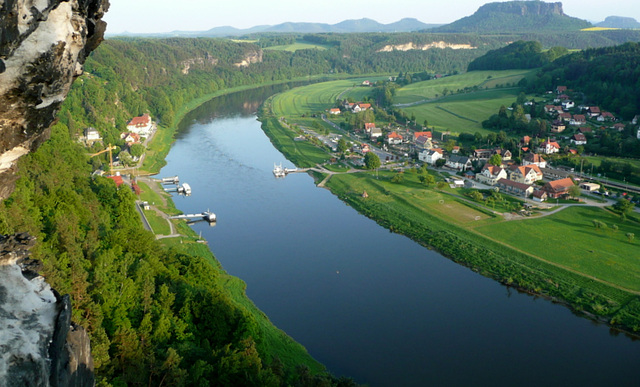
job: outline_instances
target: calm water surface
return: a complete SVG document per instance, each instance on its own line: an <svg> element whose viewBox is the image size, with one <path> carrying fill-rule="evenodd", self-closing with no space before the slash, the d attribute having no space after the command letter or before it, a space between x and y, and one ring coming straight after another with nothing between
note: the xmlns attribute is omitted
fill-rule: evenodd
<svg viewBox="0 0 640 387"><path fill-rule="evenodd" d="M274 162L294 167L272 146L254 115L261 101L278 90L271 88L217 98L188 116L159 176L178 175L194 189L191 198L175 197L177 207L187 213L210 209L218 215L218 225L212 228L202 223L192 226L209 241L211 249L227 271L247 282L247 295L278 326L303 345L335 375L345 375L372 386L475 385L640 385L640 374L636 368L640 358L640 342L611 332L608 327L574 316L567 308L513 291L452 262L402 236L394 234L354 211L324 189L316 188L311 177L298 173L276 181L271 172Z"/></svg>

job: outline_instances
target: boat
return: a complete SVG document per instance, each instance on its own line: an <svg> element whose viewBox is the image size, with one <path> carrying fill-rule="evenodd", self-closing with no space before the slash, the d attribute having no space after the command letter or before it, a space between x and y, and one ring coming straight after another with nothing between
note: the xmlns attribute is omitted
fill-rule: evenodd
<svg viewBox="0 0 640 387"><path fill-rule="evenodd" d="M274 167L273 172L274 176L278 178L280 177L284 177L286 176L286 172L284 168L283 169L282 164L277 165L277 164L274 163Z"/></svg>

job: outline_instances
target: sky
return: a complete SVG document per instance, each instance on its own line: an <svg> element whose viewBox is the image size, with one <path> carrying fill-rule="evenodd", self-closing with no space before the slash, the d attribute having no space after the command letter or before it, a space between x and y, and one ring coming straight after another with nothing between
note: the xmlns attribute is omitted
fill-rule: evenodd
<svg viewBox="0 0 640 387"><path fill-rule="evenodd" d="M334 0L307 1L289 0L141 0L110 0L111 6L105 17L108 24L107 34L117 34L125 32L142 33L150 33L179 31L204 31L215 27L228 26L239 28L246 28L259 25L274 25L286 22L315 22L333 24L350 19L370 18L384 24L392 23L403 18L415 18L425 23L446 24L472 14L482 5L491 0ZM607 16L619 16L632 17L640 21L640 0L566 0L562 1L565 14L594 22L602 21Z"/></svg>

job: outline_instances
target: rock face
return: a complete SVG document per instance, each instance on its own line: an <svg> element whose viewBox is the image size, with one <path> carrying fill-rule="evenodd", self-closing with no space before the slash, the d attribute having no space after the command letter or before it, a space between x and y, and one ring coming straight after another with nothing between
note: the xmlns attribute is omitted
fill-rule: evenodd
<svg viewBox="0 0 640 387"><path fill-rule="evenodd" d="M19 234L11 236L0 236L0 385L10 387L17 386L93 386L95 383L88 335L84 329L71 323L71 306L69 296L62 297L46 283L41 276L37 276L33 270L38 267L37 262L28 258L29 250L35 243L35 239L26 234Z"/></svg>
<svg viewBox="0 0 640 387"><path fill-rule="evenodd" d="M0 198L6 198L13 190L15 163L18 158L35 149L48 137L50 126L74 79L82 73L82 66L87 56L102 40L106 25L101 19L109 4L107 0L0 0L0 94Z"/></svg>

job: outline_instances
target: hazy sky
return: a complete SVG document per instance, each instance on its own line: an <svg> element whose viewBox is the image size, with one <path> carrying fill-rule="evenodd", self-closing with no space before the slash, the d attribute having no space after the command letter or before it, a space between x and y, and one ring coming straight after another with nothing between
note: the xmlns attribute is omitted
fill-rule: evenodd
<svg viewBox="0 0 640 387"><path fill-rule="evenodd" d="M244 28L260 25L273 25L289 21L294 22L319 22L332 24L349 19L369 18L385 24L397 21L407 17L415 18L426 23L448 23L472 14L482 5L491 1L477 0L326 0L315 1L281 0L134 0L110 0L111 6L105 18L108 23L107 34L115 34L125 32L168 32L176 30L191 31L200 31L221 26L229 26ZM602 21L607 16L626 16L640 20L640 0L566 0L562 2L564 11L567 15L597 22Z"/></svg>

